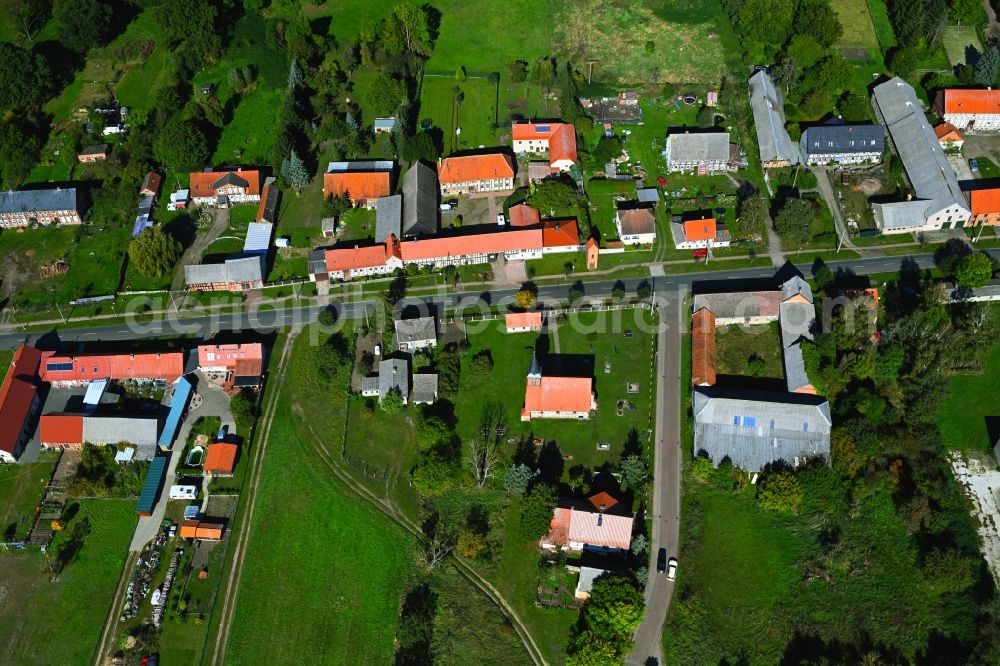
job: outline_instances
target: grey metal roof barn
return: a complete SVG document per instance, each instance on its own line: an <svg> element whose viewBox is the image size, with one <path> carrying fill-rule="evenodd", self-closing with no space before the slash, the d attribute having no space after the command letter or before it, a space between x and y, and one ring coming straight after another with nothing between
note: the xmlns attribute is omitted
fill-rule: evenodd
<svg viewBox="0 0 1000 666"><path fill-rule="evenodd" d="M672 133L667 136L667 151L672 161L686 162L713 161L728 161L730 138L728 132L686 132Z"/></svg>
<svg viewBox="0 0 1000 666"><path fill-rule="evenodd" d="M825 399L810 395L774 393L763 391L722 390L698 388L694 390L694 455L705 454L717 465L725 458L729 458L734 466L745 471L759 471L769 464L780 461L794 466L816 456L822 456L828 460L830 452L830 431L832 422L829 404Z"/></svg>
<svg viewBox="0 0 1000 666"><path fill-rule="evenodd" d="M403 178L403 202L402 233L406 236L435 235L438 230L438 207L437 200L438 186L436 172L420 162L416 162L406 173Z"/></svg>
<svg viewBox="0 0 1000 666"><path fill-rule="evenodd" d="M783 98L765 70L761 69L749 78L750 98L758 142L761 162L786 162L793 165L800 162L797 147L791 140L785 126L785 118L783 106Z"/></svg>
<svg viewBox="0 0 1000 666"><path fill-rule="evenodd" d="M136 445L138 460L149 460L154 456L158 439L158 422L156 418L87 415L82 419L82 430L83 440L90 443L114 445L124 441Z"/></svg>
<svg viewBox="0 0 1000 666"><path fill-rule="evenodd" d="M800 147L804 155L844 154L881 152L884 148L884 130L880 125L864 124L848 124L838 119L833 119L821 125L810 127L803 131L800 141Z"/></svg>
<svg viewBox="0 0 1000 666"><path fill-rule="evenodd" d="M873 213L879 228L884 232L888 231L906 229L916 229L922 227L926 221L925 213L927 209L927 202L921 199L872 204Z"/></svg>
<svg viewBox="0 0 1000 666"><path fill-rule="evenodd" d="M250 256L227 259L224 263L191 265L185 266L185 284L192 285L227 283L242 283L263 281L264 273L264 256Z"/></svg>
<svg viewBox="0 0 1000 666"><path fill-rule="evenodd" d="M969 210L966 198L931 126L927 120L920 102L913 88L901 79L897 77L874 87L871 101L876 113L887 129L894 149L901 159L908 179L918 198L925 201L924 216L928 217L950 207L959 206L967 215Z"/></svg>
<svg viewBox="0 0 1000 666"><path fill-rule="evenodd" d="M401 237L402 221L402 195L393 195L386 197L380 197L376 202L376 218L375 241L379 243L384 242L389 235L394 235L397 239Z"/></svg>
<svg viewBox="0 0 1000 666"><path fill-rule="evenodd" d="M379 401L383 400L391 392L396 392L407 402L410 390L409 369L409 362L404 359L390 359L380 361L378 383L379 389Z"/></svg>
<svg viewBox="0 0 1000 666"><path fill-rule="evenodd" d="M0 191L0 213L17 213L39 211L54 211L77 210L77 190L73 188L57 188L53 189L8 191Z"/></svg>
<svg viewBox="0 0 1000 666"><path fill-rule="evenodd" d="M244 254L261 254L266 255L270 247L273 230L273 224L268 222L254 222L249 224L243 250Z"/></svg>

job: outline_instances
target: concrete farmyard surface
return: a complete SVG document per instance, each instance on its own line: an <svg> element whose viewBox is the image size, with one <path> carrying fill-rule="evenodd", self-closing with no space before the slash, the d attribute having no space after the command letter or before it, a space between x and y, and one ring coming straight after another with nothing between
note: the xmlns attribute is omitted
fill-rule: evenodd
<svg viewBox="0 0 1000 666"><path fill-rule="evenodd" d="M965 455L957 451L952 451L950 455L953 472L973 505L972 513L977 525L977 529L982 541L981 550L996 584L1000 584L1000 472L991 456L973 454Z"/></svg>

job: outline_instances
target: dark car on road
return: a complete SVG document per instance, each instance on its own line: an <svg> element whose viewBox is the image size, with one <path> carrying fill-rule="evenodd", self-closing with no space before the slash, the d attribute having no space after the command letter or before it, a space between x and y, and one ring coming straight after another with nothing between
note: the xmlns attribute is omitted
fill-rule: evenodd
<svg viewBox="0 0 1000 666"><path fill-rule="evenodd" d="M663 573L666 571L667 559L667 553L665 548L660 548L658 552L657 561L657 565L656 569L657 573Z"/></svg>

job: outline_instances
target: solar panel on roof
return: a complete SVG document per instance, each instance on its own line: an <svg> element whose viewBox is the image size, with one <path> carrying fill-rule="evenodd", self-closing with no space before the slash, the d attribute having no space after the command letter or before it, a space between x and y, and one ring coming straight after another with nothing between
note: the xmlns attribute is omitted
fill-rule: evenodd
<svg viewBox="0 0 1000 666"><path fill-rule="evenodd" d="M547 125L539 125L535 127L536 134L537 133L546 133L551 131L551 127Z"/></svg>
<svg viewBox="0 0 1000 666"><path fill-rule="evenodd" d="M50 362L46 364L46 369L49 371L69 371L73 370L73 362Z"/></svg>

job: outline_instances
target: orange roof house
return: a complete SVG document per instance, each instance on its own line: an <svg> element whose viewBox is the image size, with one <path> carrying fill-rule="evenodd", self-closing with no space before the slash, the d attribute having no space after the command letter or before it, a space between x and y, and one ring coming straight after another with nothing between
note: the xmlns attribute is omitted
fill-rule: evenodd
<svg viewBox="0 0 1000 666"><path fill-rule="evenodd" d="M235 370L239 361L250 359L263 360L263 348L261 343L248 343L246 344L217 344L199 345L197 349L199 369L204 371L215 370Z"/></svg>
<svg viewBox="0 0 1000 666"><path fill-rule="evenodd" d="M585 377L544 376L538 358L534 356L528 372L524 405L521 416L522 421L527 421L533 418L571 418L582 419L589 418L590 412L596 409L595 395L592 389L592 378Z"/></svg>
<svg viewBox="0 0 1000 666"><path fill-rule="evenodd" d="M53 352L43 352L39 373L42 381L56 383L61 382L72 383L87 382L99 379L150 379L172 382L184 374L184 357L182 352L177 352L93 355L57 355Z"/></svg>
<svg viewBox="0 0 1000 666"><path fill-rule="evenodd" d="M232 474L235 467L239 447L236 444L221 442L208 445L203 469L204 473L216 476L227 476Z"/></svg>
<svg viewBox="0 0 1000 666"><path fill-rule="evenodd" d="M540 212L535 208L525 203L521 203L509 207L509 224L514 227L519 227L532 226L540 223Z"/></svg>
<svg viewBox="0 0 1000 666"><path fill-rule="evenodd" d="M391 194L391 171L339 171L324 173L324 181L323 192L325 196L348 194L353 204L361 206Z"/></svg>
<svg viewBox="0 0 1000 666"><path fill-rule="evenodd" d="M190 194L192 199L196 201L200 200L204 201L213 200L222 195L227 195L232 201L258 201L261 191L261 174L259 170L253 169L228 170L199 172L190 174Z"/></svg>
<svg viewBox="0 0 1000 666"><path fill-rule="evenodd" d="M187 538L209 540L220 540L223 534L224 526L220 524L203 522L196 520L185 520L181 526L179 532L180 538Z"/></svg>
<svg viewBox="0 0 1000 666"><path fill-rule="evenodd" d="M509 190L513 190L514 165L510 156L502 153L488 153L482 154L449 157L439 160L438 177L442 193L451 193L457 190L467 189L471 192Z"/></svg>
<svg viewBox="0 0 1000 666"><path fill-rule="evenodd" d="M29 437L33 418L40 405L38 394L38 372L41 360L41 354L36 348L23 344L15 352L10 366L0 387L0 461L15 462L20 456Z"/></svg>
<svg viewBox="0 0 1000 666"><path fill-rule="evenodd" d="M939 115L960 114L1000 114L1000 90L984 89L946 89L938 93L935 103L935 110Z"/></svg>
<svg viewBox="0 0 1000 666"><path fill-rule="evenodd" d="M535 311L536 312L509 313L505 315L505 325L507 333L513 333L531 331L539 331L542 329L543 319L541 312Z"/></svg>
<svg viewBox="0 0 1000 666"><path fill-rule="evenodd" d="M692 315L692 386L713 386L716 382L716 326L714 314L706 308L702 308Z"/></svg>
<svg viewBox="0 0 1000 666"><path fill-rule="evenodd" d="M939 142L943 145L950 143L960 146L964 143L964 136L959 132L955 126L950 123L946 122L937 125L934 129Z"/></svg>
<svg viewBox="0 0 1000 666"><path fill-rule="evenodd" d="M512 132L513 148L516 153L535 153L544 152L548 153L550 167L552 171L564 171L577 162L576 130L572 124L557 122L545 123L520 122L513 125Z"/></svg>
<svg viewBox="0 0 1000 666"><path fill-rule="evenodd" d="M988 225L1000 225L1000 188L991 188L975 189L970 191L970 199L972 216L967 224L971 226L983 224Z"/></svg>
<svg viewBox="0 0 1000 666"><path fill-rule="evenodd" d="M684 234L687 241L701 241L714 240L716 237L716 220L712 218L687 220L683 222Z"/></svg>
<svg viewBox="0 0 1000 666"><path fill-rule="evenodd" d="M578 248L579 244L579 235L577 222L575 218L569 218L567 219L559 219L547 220L543 229L542 242L543 240L543 248L571 247Z"/></svg>

